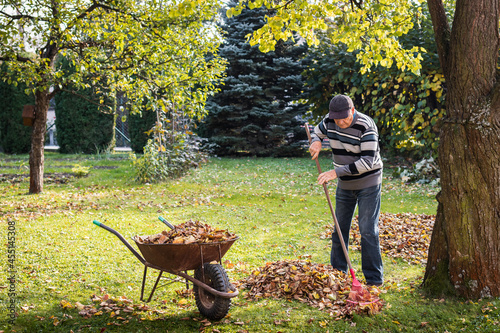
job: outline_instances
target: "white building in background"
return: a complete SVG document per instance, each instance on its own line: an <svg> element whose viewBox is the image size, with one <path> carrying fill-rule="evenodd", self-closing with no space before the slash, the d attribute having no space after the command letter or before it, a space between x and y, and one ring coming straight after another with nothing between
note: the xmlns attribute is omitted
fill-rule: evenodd
<svg viewBox="0 0 500 333"><path fill-rule="evenodd" d="M131 151L130 145L131 145L130 137L128 127L128 118L129 112L124 108L120 106L118 114L118 120L115 126L115 133L116 145L114 149L116 151ZM57 151L59 148L57 141L55 119L56 121L55 105L55 101L53 98L50 102L49 108L47 113L46 132L46 137L44 149L49 150ZM121 120L124 115L126 120L125 122Z"/></svg>
<svg viewBox="0 0 500 333"><path fill-rule="evenodd" d="M55 121L56 117L55 112L55 108L54 99L52 99L47 113L47 123L45 147L43 147L47 150L58 150L59 148L58 143L57 145L56 130Z"/></svg>

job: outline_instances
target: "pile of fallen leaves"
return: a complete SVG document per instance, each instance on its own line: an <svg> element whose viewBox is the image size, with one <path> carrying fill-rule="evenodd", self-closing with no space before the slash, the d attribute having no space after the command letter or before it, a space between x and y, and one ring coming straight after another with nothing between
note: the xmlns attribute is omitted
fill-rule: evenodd
<svg viewBox="0 0 500 333"><path fill-rule="evenodd" d="M307 260L283 260L269 263L255 271L243 281L243 286L250 291L244 296L248 299L271 298L279 298L294 299L325 311L338 318L350 316L355 313L360 314L374 314L381 310L383 303L378 297L381 291L377 288L367 289L363 288L363 292L357 293L351 291L350 280L347 275L333 268L329 265L312 263Z"/></svg>
<svg viewBox="0 0 500 333"><path fill-rule="evenodd" d="M147 236L135 236L135 240L139 243L144 244L180 244L203 243L223 242L237 239L237 236L225 230L215 228L199 221L190 220L186 222L175 226L175 230L165 230L158 234Z"/></svg>
<svg viewBox="0 0 500 333"><path fill-rule="evenodd" d="M400 258L409 263L414 264L426 264L427 260L427 255L435 219L435 215L404 213L393 214L387 213L381 213L379 220L379 230L381 251L390 257L395 258ZM351 232L350 248L353 250L361 250L361 242L358 223L357 216L353 222L353 232ZM334 226L326 226L326 231L322 234L321 238L330 238Z"/></svg>

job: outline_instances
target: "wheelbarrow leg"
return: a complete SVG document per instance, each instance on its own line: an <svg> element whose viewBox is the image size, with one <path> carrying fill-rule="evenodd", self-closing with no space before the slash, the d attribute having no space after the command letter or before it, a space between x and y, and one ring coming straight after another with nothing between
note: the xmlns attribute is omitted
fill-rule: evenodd
<svg viewBox="0 0 500 333"><path fill-rule="evenodd" d="M188 279L185 279L186 289L189 290L189 283ZM187 271L184 271L185 274L187 274Z"/></svg>
<svg viewBox="0 0 500 333"><path fill-rule="evenodd" d="M144 301L143 299L145 284L145 282L147 274L147 266L145 266L144 269L143 279L142 283L141 292L140 300L143 301Z"/></svg>
<svg viewBox="0 0 500 333"><path fill-rule="evenodd" d="M153 288L147 301L148 302L150 302L151 299L158 284L163 272L161 269L160 272L157 278Z"/></svg>

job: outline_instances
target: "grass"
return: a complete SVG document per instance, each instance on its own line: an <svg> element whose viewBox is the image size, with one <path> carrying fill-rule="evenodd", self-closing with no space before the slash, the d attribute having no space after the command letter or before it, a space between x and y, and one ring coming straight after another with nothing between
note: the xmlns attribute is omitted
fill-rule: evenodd
<svg viewBox="0 0 500 333"><path fill-rule="evenodd" d="M28 183L0 183L0 237L5 245L0 248L0 332L190 332L201 330L209 332L494 332L499 330L500 312L498 299L473 302L457 299L435 299L426 297L418 287L424 272L425 266L413 265L385 256L386 292L383 297L387 305L380 314L373 316L355 316L351 319L336 320L323 312L302 303L270 299L251 301L244 298L245 290L240 287L240 295L233 300L229 315L221 321L208 324L198 312L193 297L183 292L186 287L180 282L158 288L149 306L151 311L138 311L119 320L107 313L86 319L80 316L77 309L63 304L92 304L90 297L94 294L128 297L136 305L143 304L139 300L143 266L115 236L92 224L95 219L117 230L128 239L135 234L152 234L164 230L164 225L157 219L160 214L175 225L194 218L238 234L240 238L223 258L230 281L236 283L267 262L309 255L312 262L329 263L329 241L318 237L332 221L322 187L316 185L316 166L309 158L277 159L216 159L180 179L166 183L141 185L133 182L133 172L125 154L110 154L94 156L48 154L45 163L46 172L69 173L75 165L91 167L89 177L73 179L64 185L56 182L45 185L43 195L27 195ZM435 214L437 189L426 185L407 185L389 177L387 172L383 184L382 212L393 213L405 212ZM8 297L8 227L15 222L15 297ZM0 156L0 173L27 173L27 156ZM8 305L11 299L15 299L18 316L13 326L9 322ZM360 279L360 253L352 252L352 260ZM330 165L329 158L323 156L320 163L325 171ZM150 290L155 280L150 271L146 289Z"/></svg>

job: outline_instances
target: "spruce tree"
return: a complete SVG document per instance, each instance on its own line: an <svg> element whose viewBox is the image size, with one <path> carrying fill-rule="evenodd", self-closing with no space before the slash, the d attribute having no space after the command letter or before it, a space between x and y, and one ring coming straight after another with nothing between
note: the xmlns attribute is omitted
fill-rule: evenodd
<svg viewBox="0 0 500 333"><path fill-rule="evenodd" d="M240 15L225 19L222 28L226 33L224 42L219 54L228 61L227 77L219 92L207 101L208 115L199 127L198 134L216 145L215 153L219 155L286 156L296 156L303 153L300 141L306 137L302 126L301 116L305 114L307 106L298 102L302 95L304 85L301 73L305 68L302 58L307 49L306 44L298 45L293 42L278 43L274 52L264 53L260 52L257 46L251 47L247 41L246 36L262 25L266 14L270 15L265 8L250 10L245 8ZM236 2L232 1L229 6L235 6Z"/></svg>

